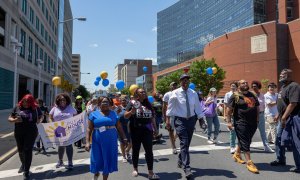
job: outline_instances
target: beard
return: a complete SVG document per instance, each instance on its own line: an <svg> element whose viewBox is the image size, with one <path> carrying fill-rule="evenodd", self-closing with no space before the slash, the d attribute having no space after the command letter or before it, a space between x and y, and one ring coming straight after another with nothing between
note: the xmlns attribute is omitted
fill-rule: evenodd
<svg viewBox="0 0 300 180"><path fill-rule="evenodd" d="M280 83L285 84L286 84L288 78L286 77L288 76L283 76L285 77L281 77L279 80Z"/></svg>
<svg viewBox="0 0 300 180"><path fill-rule="evenodd" d="M245 86L247 87L241 87L240 90L243 91L248 91L249 90L249 86Z"/></svg>

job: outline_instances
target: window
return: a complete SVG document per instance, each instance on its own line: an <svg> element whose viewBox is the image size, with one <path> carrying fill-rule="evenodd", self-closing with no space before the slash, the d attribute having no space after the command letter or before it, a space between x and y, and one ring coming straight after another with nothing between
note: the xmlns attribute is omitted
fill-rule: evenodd
<svg viewBox="0 0 300 180"><path fill-rule="evenodd" d="M25 58L25 49L26 43L25 45L26 39L26 34L24 30L22 28L21 31L20 41L22 44L22 46L20 52L20 56L24 58Z"/></svg>
<svg viewBox="0 0 300 180"><path fill-rule="evenodd" d="M46 7L46 18L48 22L48 9Z"/></svg>
<svg viewBox="0 0 300 180"><path fill-rule="evenodd" d="M41 5L41 1L39 0L37 0L38 5L40 6Z"/></svg>
<svg viewBox="0 0 300 180"><path fill-rule="evenodd" d="M43 50L44 49L40 48L40 58L39 59L43 60Z"/></svg>
<svg viewBox="0 0 300 180"><path fill-rule="evenodd" d="M41 24L41 36L44 37L44 26L45 25Z"/></svg>
<svg viewBox="0 0 300 180"><path fill-rule="evenodd" d="M32 62L32 55L33 41L31 37L29 37L28 40L29 44L28 42L28 61L31 62Z"/></svg>
<svg viewBox="0 0 300 180"><path fill-rule="evenodd" d="M45 13L45 7L44 0L42 0L42 12Z"/></svg>
<svg viewBox="0 0 300 180"><path fill-rule="evenodd" d="M48 58L48 67L47 65L48 69L48 73L50 73L51 66L50 57L49 55Z"/></svg>
<svg viewBox="0 0 300 180"><path fill-rule="evenodd" d="M5 38L5 30L6 32L5 27L6 22L5 20L6 16L6 12L0 7L0 45L3 46L4 46Z"/></svg>
<svg viewBox="0 0 300 180"><path fill-rule="evenodd" d="M39 48L37 43L35 43L35 59L34 63L37 67L38 63L37 60L39 59L38 52L39 52Z"/></svg>
<svg viewBox="0 0 300 180"><path fill-rule="evenodd" d="M32 8L30 6L30 13L29 18L31 23L34 24L34 12Z"/></svg>
<svg viewBox="0 0 300 180"><path fill-rule="evenodd" d="M39 33L39 29L40 23L39 19L36 15L36 28Z"/></svg>
<svg viewBox="0 0 300 180"><path fill-rule="evenodd" d="M48 42L48 33L49 32L45 31L45 41Z"/></svg>
<svg viewBox="0 0 300 180"><path fill-rule="evenodd" d="M48 57L46 52L44 52L44 71L47 71L47 57Z"/></svg>
<svg viewBox="0 0 300 180"><path fill-rule="evenodd" d="M22 11L26 16L27 14L27 0L23 0L22 3Z"/></svg>
<svg viewBox="0 0 300 180"><path fill-rule="evenodd" d="M293 11L292 7L287 7L287 17L288 19L292 19L293 17Z"/></svg>

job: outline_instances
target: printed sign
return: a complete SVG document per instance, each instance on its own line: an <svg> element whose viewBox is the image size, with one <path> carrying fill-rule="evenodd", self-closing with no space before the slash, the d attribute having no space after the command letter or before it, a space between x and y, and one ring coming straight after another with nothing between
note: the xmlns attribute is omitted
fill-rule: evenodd
<svg viewBox="0 0 300 180"><path fill-rule="evenodd" d="M267 37L264 33L263 35L255 36L251 37L251 54L258 53L267 52Z"/></svg>

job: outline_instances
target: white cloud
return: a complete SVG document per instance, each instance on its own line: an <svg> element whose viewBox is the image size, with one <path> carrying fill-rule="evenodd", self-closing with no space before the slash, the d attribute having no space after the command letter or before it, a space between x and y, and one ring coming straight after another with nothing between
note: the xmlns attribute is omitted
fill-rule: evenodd
<svg viewBox="0 0 300 180"><path fill-rule="evenodd" d="M143 59L148 60L152 60L152 64L155 65L157 65L157 58L153 58L147 57Z"/></svg>
<svg viewBox="0 0 300 180"><path fill-rule="evenodd" d="M135 43L135 41L129 38L126 40L126 42L131 43Z"/></svg>
<svg viewBox="0 0 300 180"><path fill-rule="evenodd" d="M152 28L153 33L154 32L157 32L157 26L156 26Z"/></svg>
<svg viewBox="0 0 300 180"><path fill-rule="evenodd" d="M92 44L90 44L89 47L96 48L100 46L96 43Z"/></svg>

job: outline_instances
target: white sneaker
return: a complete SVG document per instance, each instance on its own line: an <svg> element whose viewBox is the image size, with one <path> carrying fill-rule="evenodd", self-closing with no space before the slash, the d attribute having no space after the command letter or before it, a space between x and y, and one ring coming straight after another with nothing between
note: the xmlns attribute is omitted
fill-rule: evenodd
<svg viewBox="0 0 300 180"><path fill-rule="evenodd" d="M123 157L122 161L123 163L127 163L128 162L126 158Z"/></svg>
<svg viewBox="0 0 300 180"><path fill-rule="evenodd" d="M213 140L209 139L208 139L207 143L209 144L213 144L214 143Z"/></svg>
<svg viewBox="0 0 300 180"><path fill-rule="evenodd" d="M219 142L216 137L213 141L213 144L218 144Z"/></svg>
<svg viewBox="0 0 300 180"><path fill-rule="evenodd" d="M264 148L264 151L267 152L274 153L274 150L268 145L267 144Z"/></svg>
<svg viewBox="0 0 300 180"><path fill-rule="evenodd" d="M230 153L233 154L235 153L236 149L235 147L231 147L230 149Z"/></svg>

